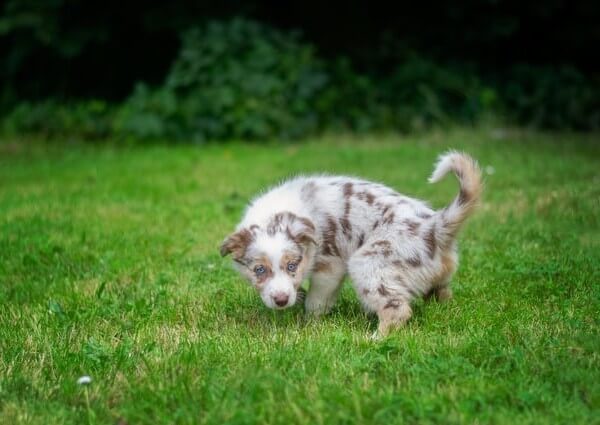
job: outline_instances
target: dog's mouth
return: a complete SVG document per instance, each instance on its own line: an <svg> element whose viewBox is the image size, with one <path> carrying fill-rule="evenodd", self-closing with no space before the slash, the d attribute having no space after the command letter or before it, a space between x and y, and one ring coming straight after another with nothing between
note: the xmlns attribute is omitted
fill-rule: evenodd
<svg viewBox="0 0 600 425"><path fill-rule="evenodd" d="M306 296L306 290L302 288L299 288L296 292L294 301L290 303L289 301L287 305L281 306L275 305L274 308L276 310L284 310L292 307L298 304L303 304L304 301Z"/></svg>
<svg viewBox="0 0 600 425"><path fill-rule="evenodd" d="M269 300L262 299L266 306L274 310L284 310L292 307L298 304L303 304L306 295L306 291L302 288L301 288L294 293L289 296L285 301L281 300L278 302L277 298L273 297Z"/></svg>

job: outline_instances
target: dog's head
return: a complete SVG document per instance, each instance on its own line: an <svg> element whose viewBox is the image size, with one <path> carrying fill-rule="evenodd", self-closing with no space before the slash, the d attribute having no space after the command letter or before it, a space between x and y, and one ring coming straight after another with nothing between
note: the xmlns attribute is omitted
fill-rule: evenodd
<svg viewBox="0 0 600 425"><path fill-rule="evenodd" d="M258 291L265 305L270 308L283 309L296 304L298 290L306 274L311 269L316 249L315 226L309 219L297 216L289 212L282 212L273 216L265 229L255 225L240 229L226 238L222 244L220 250L222 257L231 254L239 272L248 279Z"/></svg>

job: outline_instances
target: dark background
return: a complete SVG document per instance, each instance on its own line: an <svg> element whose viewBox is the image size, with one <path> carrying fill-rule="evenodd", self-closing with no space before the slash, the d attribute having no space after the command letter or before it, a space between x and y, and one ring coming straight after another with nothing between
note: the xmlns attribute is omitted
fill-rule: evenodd
<svg viewBox="0 0 600 425"><path fill-rule="evenodd" d="M401 128L413 128L416 115L419 122L475 121L489 110L506 116L519 125L587 130L600 127L600 70L597 59L600 43L600 1L545 0L541 1L494 0L369 2L349 0L345 2L299 1L182 1L9 0L0 8L0 113L7 114L25 101L30 102L9 120L18 131L48 131L44 122L60 120L53 117L56 104L32 110L31 102L51 100L60 104L95 98L114 106L127 101L138 82L154 88L163 84L180 52L184 31L214 21L225 22L239 16L284 33L297 30L300 42L314 47L314 55L329 67L327 101L308 99L306 106L324 105L308 123L305 111L298 135L337 123L350 128L389 127L389 122L406 122ZM186 125L176 133L185 137L200 132L200 137L270 137L280 135L277 124L264 131L231 131L231 125L221 125L219 132L196 130L188 118L198 112L189 112ZM153 119L171 120L154 133L173 138L176 132L162 130L177 127L163 106ZM144 107L128 108L145 114L155 98L152 92L143 99ZM104 137L115 127L108 117L102 131L86 131ZM78 110L80 121L92 122L88 105ZM352 114L332 117L343 105L352 105ZM137 115L136 128L146 126L148 117ZM342 59L349 65L341 71L331 65ZM404 94L397 101L389 94L403 90ZM356 125L361 114L370 119ZM242 101L248 93L238 93ZM408 94L411 86L420 88Z"/></svg>
<svg viewBox="0 0 600 425"><path fill-rule="evenodd" d="M509 0L418 1L380 2L351 1L335 3L310 0L294 1L135 1L53 0L41 1L13 0L5 3L0 30L0 59L3 85L18 97L33 98L56 95L121 99L130 93L134 82L141 80L157 84L163 79L178 51L180 31L209 19L221 19L240 15L252 18L282 29L300 29L304 39L316 45L319 54L330 58L342 55L350 58L357 68L373 74L383 74L412 50L439 61L469 63L487 73L497 72L519 63L543 65L572 65L588 75L598 73L597 57L600 50L600 1L549 0L532 2Z"/></svg>

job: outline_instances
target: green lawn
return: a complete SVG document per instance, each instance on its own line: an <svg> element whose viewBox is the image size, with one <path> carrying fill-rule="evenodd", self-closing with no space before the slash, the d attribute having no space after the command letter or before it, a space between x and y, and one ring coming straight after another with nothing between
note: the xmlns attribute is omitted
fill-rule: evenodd
<svg viewBox="0 0 600 425"><path fill-rule="evenodd" d="M296 145L225 145L121 148L65 145L24 147L6 142L0 145L0 424L123 423L282 423L321 424L344 423L497 423L600 424L600 137L458 130L410 137L327 137ZM442 208L459 190L453 177L436 186L425 183L437 155L449 147L467 150L487 169L483 206L460 235L461 264L453 283L455 298L447 304L417 302L410 324L380 343L368 340L377 322L364 314L348 284L332 314L317 320L305 320L301 306L282 312L271 312L218 254L218 245L239 219L246 201L263 188L295 173L346 173L380 181ZM81 375L90 375L94 381L86 388L76 384Z"/></svg>

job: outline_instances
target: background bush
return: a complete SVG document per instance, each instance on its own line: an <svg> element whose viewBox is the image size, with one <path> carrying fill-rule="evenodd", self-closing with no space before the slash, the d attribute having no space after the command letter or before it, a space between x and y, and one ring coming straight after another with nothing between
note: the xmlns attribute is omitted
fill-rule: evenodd
<svg viewBox="0 0 600 425"><path fill-rule="evenodd" d="M136 137L152 137L201 140L210 139L256 139L291 138L305 135L316 130L320 124L314 106L327 80L322 64L315 56L311 46L299 42L297 34L280 32L255 22L237 19L227 22L211 22L205 26L190 29L183 33L181 50L162 87L154 90L140 84L121 109L117 123L117 130Z"/></svg>
<svg viewBox="0 0 600 425"><path fill-rule="evenodd" d="M574 68L565 66L553 69L522 64L514 67L499 85L503 97L506 113L519 123L536 127L556 129L596 130L600 128L600 82L590 80Z"/></svg>
<svg viewBox="0 0 600 425"><path fill-rule="evenodd" d="M103 139L113 135L113 123L116 109L103 100L94 100L74 102L66 102L55 100L48 100L39 102L24 102L19 104L9 113L5 116L0 124L0 131L6 136L14 137L28 135L50 139L61 138L74 138L88 140Z"/></svg>
<svg viewBox="0 0 600 425"><path fill-rule="evenodd" d="M180 49L162 83L138 82L129 96L121 102L110 103L105 100L42 100L14 103L7 108L1 126L4 135L31 134L47 138L116 139L175 141L193 141L237 139L250 140L295 139L326 130L346 130L358 132L378 130L412 131L431 127L457 124L475 124L489 117L500 117L505 123L555 129L596 130L600 128L600 81L571 66L549 66L517 64L505 70L490 71L469 62L442 62L396 46L373 63L373 69L362 68L345 56L319 57L314 46L303 40L297 32L279 30L264 24L240 18L191 26L182 32Z"/></svg>

